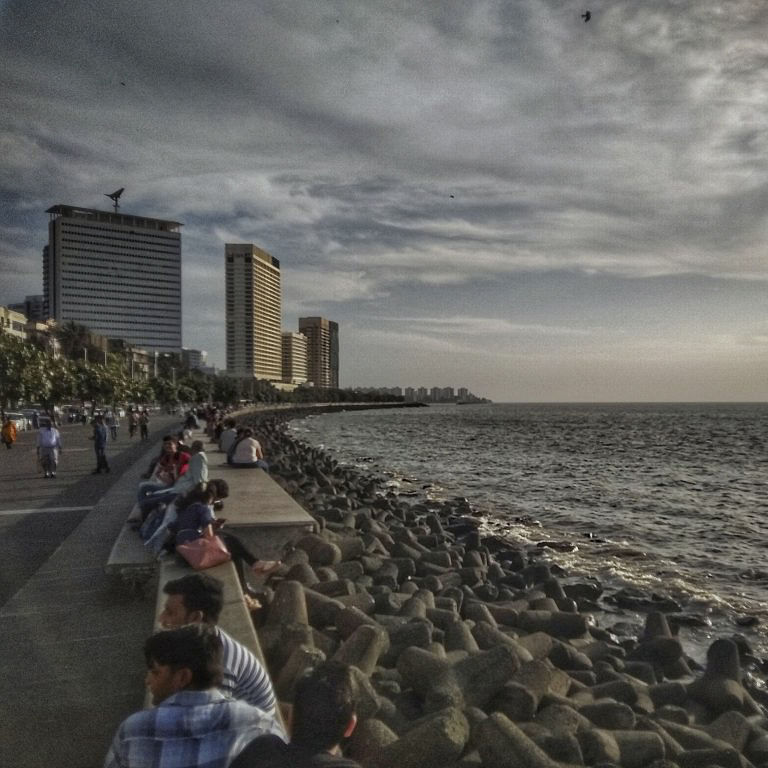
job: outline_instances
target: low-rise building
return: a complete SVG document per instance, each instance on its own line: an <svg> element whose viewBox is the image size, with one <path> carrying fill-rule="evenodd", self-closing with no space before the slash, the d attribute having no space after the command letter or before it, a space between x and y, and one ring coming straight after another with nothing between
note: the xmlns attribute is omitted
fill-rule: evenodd
<svg viewBox="0 0 768 768"><path fill-rule="evenodd" d="M22 313L11 309L5 306L0 306L0 332L11 335L22 340L26 340L27 336L26 328L27 322L27 317Z"/></svg>

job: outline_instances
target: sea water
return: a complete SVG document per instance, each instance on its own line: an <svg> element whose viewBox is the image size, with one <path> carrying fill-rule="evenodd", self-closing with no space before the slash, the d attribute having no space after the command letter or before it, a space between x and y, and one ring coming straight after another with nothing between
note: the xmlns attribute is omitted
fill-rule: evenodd
<svg viewBox="0 0 768 768"><path fill-rule="evenodd" d="M768 404L492 404L343 412L306 418L291 425L296 435L328 450L339 460L387 477L395 492L435 499L465 496L483 519L485 531L532 543L558 545L549 557L573 574L593 576L612 589L630 586L676 598L693 621L683 632L700 652L712 638L742 633L758 653L768 656L768 537ZM602 618L602 625L623 619L620 611ZM753 627L741 626L748 615L760 621Z"/></svg>

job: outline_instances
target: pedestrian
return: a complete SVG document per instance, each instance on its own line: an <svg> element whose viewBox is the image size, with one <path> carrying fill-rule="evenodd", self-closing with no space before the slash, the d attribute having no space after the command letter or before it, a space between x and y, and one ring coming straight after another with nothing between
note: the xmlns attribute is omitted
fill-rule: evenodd
<svg viewBox="0 0 768 768"><path fill-rule="evenodd" d="M45 474L45 478L55 478L58 464L59 455L62 450L60 434L58 430L49 421L43 423L42 427L39 429L37 439L37 456L40 463Z"/></svg>
<svg viewBox="0 0 768 768"><path fill-rule="evenodd" d="M37 410L33 410L32 421L32 425L34 429L39 429L40 424L39 423L39 414Z"/></svg>
<svg viewBox="0 0 768 768"><path fill-rule="evenodd" d="M117 440L118 430L120 425L118 415L115 411L109 411L106 416L105 421L105 425L108 427L113 441Z"/></svg>
<svg viewBox="0 0 768 768"><path fill-rule="evenodd" d="M92 439L94 440L94 448L96 456L97 466L92 474L100 474L103 469L106 473L110 473L110 468L107 462L106 454L107 436L107 430L102 416L98 415L94 418Z"/></svg>
<svg viewBox="0 0 768 768"><path fill-rule="evenodd" d="M146 409L144 409L139 416L139 422L140 434L141 440L148 440L148 433L149 415Z"/></svg>
<svg viewBox="0 0 768 768"><path fill-rule="evenodd" d="M15 422L8 417L5 418L1 432L1 438L7 449L11 449L13 444L17 438L17 428Z"/></svg>
<svg viewBox="0 0 768 768"><path fill-rule="evenodd" d="M139 418L137 410L130 409L128 418L129 422L129 437L133 438L136 432L138 424Z"/></svg>

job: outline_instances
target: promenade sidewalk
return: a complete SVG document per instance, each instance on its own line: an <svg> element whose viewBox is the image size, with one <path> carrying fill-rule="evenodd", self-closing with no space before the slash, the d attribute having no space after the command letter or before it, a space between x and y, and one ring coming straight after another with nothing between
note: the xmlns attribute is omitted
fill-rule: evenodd
<svg viewBox="0 0 768 768"><path fill-rule="evenodd" d="M19 768L81 768L100 767L117 724L127 715L143 706L143 670L142 643L153 629L154 599L137 600L105 576L104 567L111 547L135 498L136 486L152 452L159 448L159 430L141 453L101 498L57 549L0 610L0 697L3 713L0 723L0 766Z"/></svg>

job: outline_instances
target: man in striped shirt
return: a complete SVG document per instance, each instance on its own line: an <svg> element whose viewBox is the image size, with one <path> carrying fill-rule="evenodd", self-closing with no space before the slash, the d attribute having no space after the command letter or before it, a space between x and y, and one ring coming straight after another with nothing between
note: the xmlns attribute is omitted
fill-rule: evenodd
<svg viewBox="0 0 768 768"><path fill-rule="evenodd" d="M220 581L204 573L194 573L166 583L163 590L167 597L160 618L162 626L169 629L191 624L204 624L213 627L220 640L222 648L222 678L219 689L235 698L240 699L274 716L276 705L276 698L270 678L264 668L250 650L234 639L216 625L223 606L223 586Z"/></svg>

